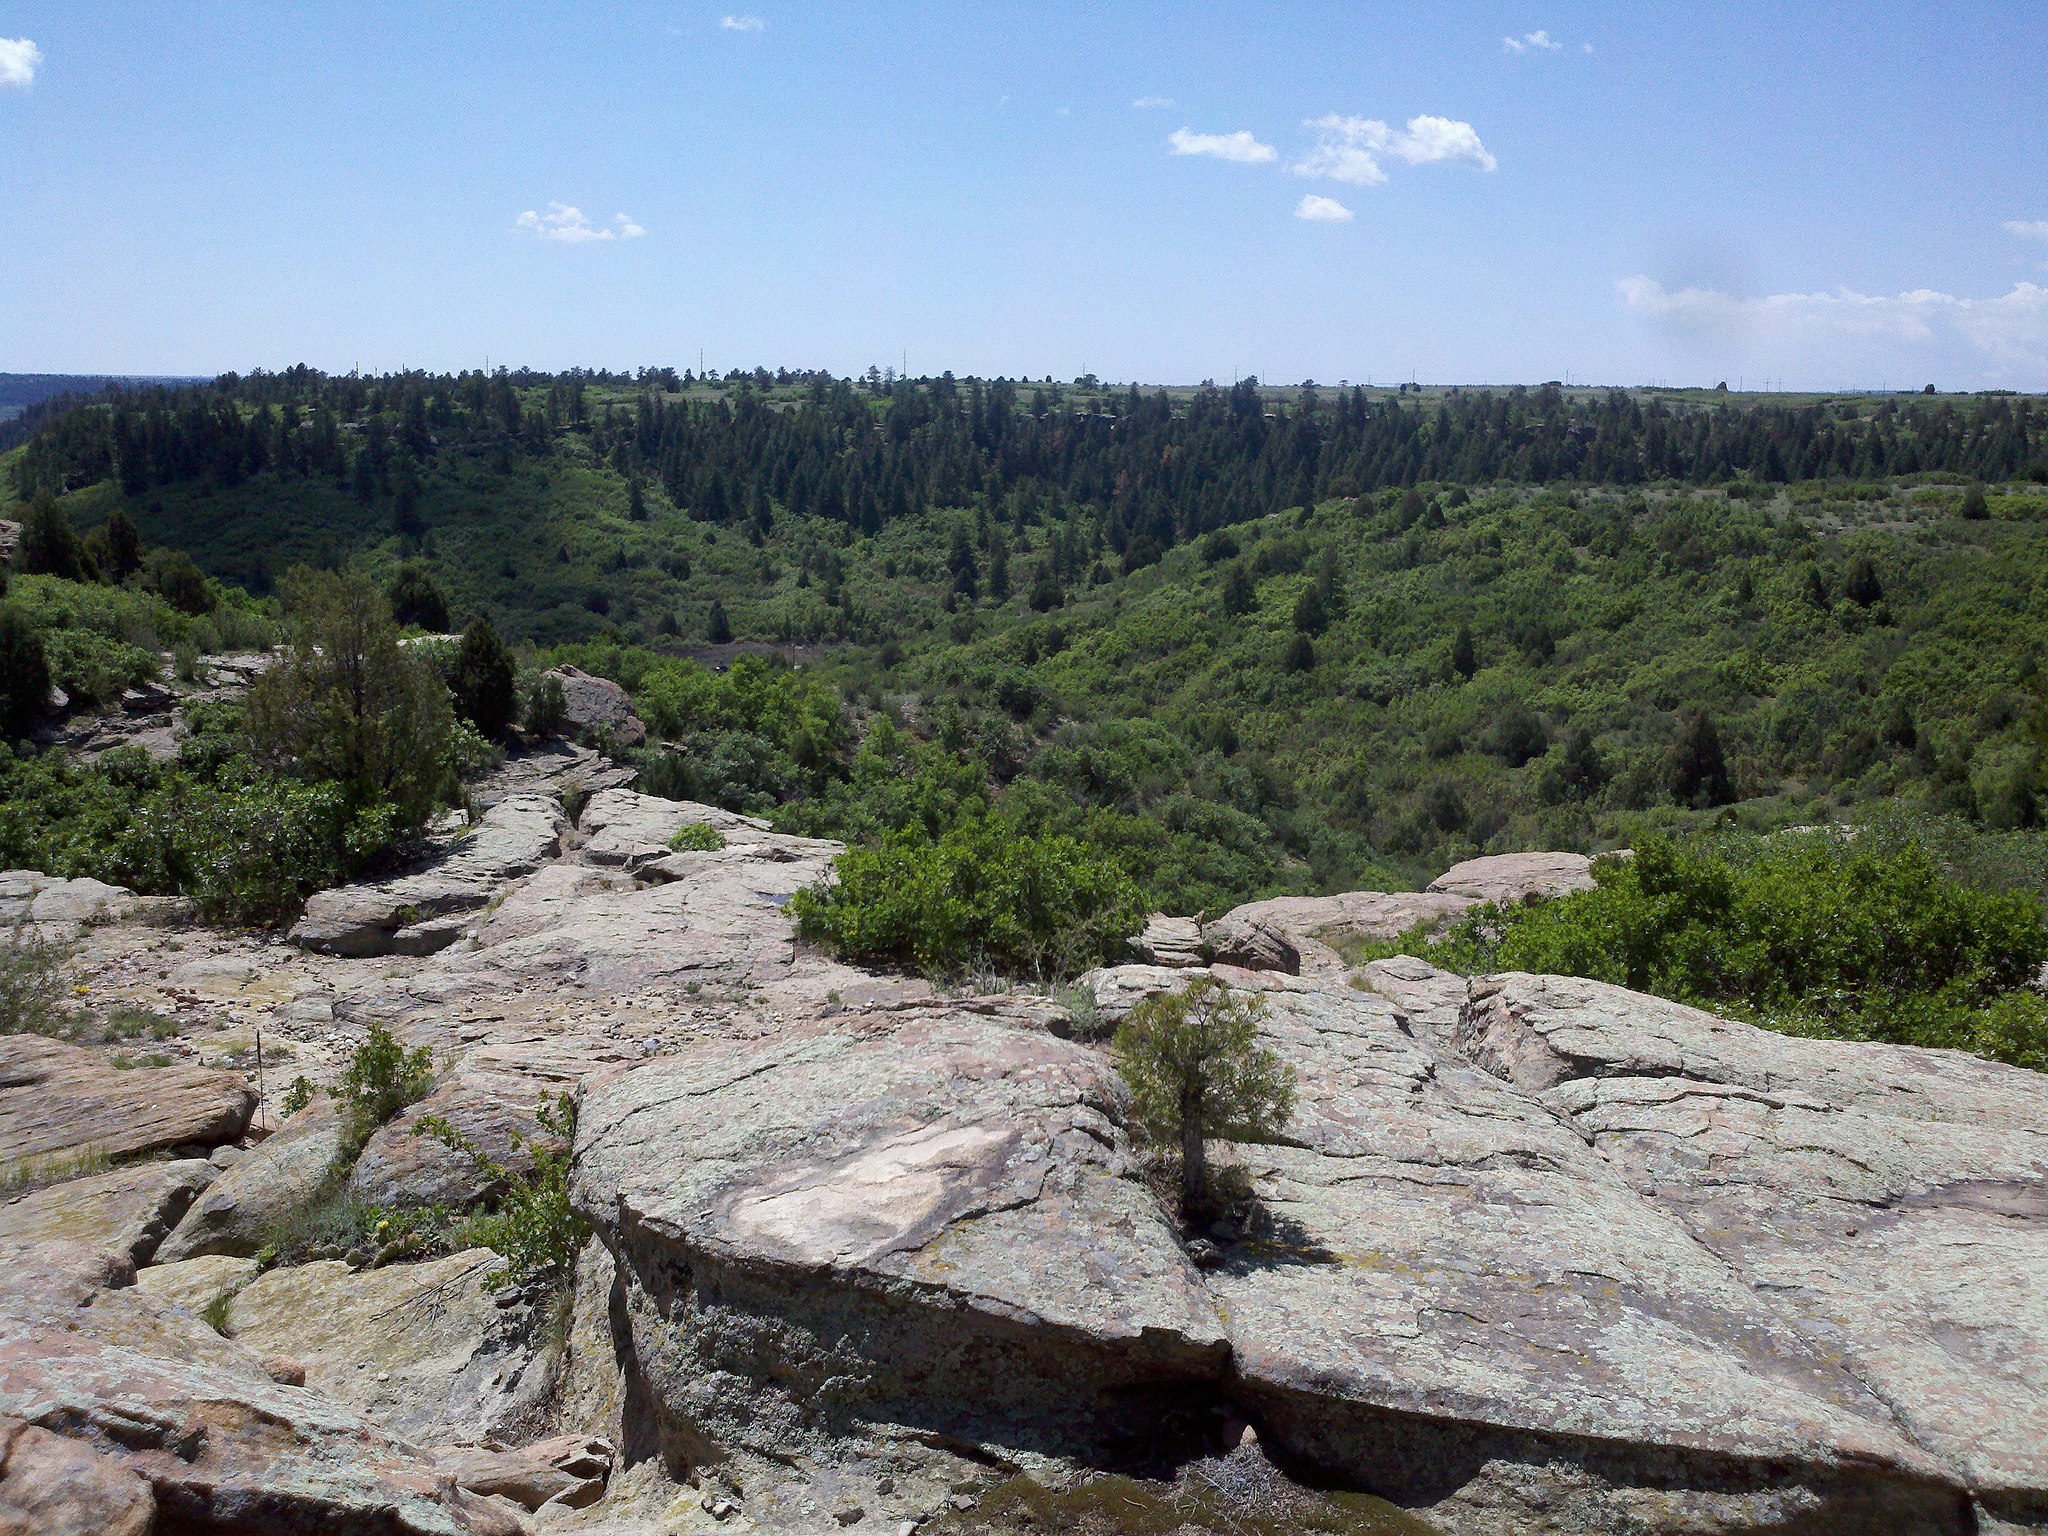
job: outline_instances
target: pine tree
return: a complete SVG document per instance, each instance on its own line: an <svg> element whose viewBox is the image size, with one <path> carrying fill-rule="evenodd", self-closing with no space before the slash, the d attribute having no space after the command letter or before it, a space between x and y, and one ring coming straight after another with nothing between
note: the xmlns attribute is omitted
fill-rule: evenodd
<svg viewBox="0 0 2048 1536"><path fill-rule="evenodd" d="M1703 709L1691 714L1669 758L1667 778L1673 799L1680 805L1702 809L1728 804L1734 799L1722 744L1713 720Z"/></svg>
<svg viewBox="0 0 2048 1536"><path fill-rule="evenodd" d="M516 708L513 658L486 615L477 617L464 631L451 689L457 711L487 739L500 740L512 724Z"/></svg>
<svg viewBox="0 0 2048 1536"><path fill-rule="evenodd" d="M1304 636L1319 636L1327 628L1329 620L1321 594L1315 586L1310 586L1301 593L1293 612L1293 624L1297 632Z"/></svg>
<svg viewBox="0 0 2048 1536"><path fill-rule="evenodd" d="M1454 638L1450 661L1453 672L1461 679L1469 680L1476 674L1479 665L1473 636L1468 626L1461 623Z"/></svg>
<svg viewBox="0 0 2048 1536"><path fill-rule="evenodd" d="M394 621L402 627L415 627L434 634L446 633L451 622L446 597L432 576L417 566L404 565L396 572L385 593Z"/></svg>
<svg viewBox="0 0 2048 1536"><path fill-rule="evenodd" d="M84 579L84 564L81 543L69 520L46 490L34 498L23 516L14 561L14 568L22 574L50 575L70 580Z"/></svg>
<svg viewBox="0 0 2048 1536"><path fill-rule="evenodd" d="M1312 671L1318 662L1312 640L1307 634L1297 633L1291 641L1283 657L1283 670L1289 673L1302 673Z"/></svg>
<svg viewBox="0 0 2048 1536"><path fill-rule="evenodd" d="M121 508L116 507L109 515L101 531L104 554L99 562L103 576L108 582L122 583L141 569L142 551L140 537L134 525Z"/></svg>
<svg viewBox="0 0 2048 1536"><path fill-rule="evenodd" d="M17 608L0 602L0 736L10 739L21 738L48 706L51 682L42 635Z"/></svg>
<svg viewBox="0 0 2048 1536"><path fill-rule="evenodd" d="M1226 570L1223 583L1221 600L1223 611L1227 616L1235 617L1250 612L1256 605L1256 584L1250 573L1242 563L1233 563Z"/></svg>
<svg viewBox="0 0 2048 1536"><path fill-rule="evenodd" d="M707 616L706 634L708 643L715 645L723 645L731 642L733 634L729 620L721 600L713 598Z"/></svg>

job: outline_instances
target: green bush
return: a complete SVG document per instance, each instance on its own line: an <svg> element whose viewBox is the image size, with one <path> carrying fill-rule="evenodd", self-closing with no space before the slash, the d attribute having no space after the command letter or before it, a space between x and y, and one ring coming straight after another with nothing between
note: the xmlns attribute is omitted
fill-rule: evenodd
<svg viewBox="0 0 2048 1536"><path fill-rule="evenodd" d="M726 847L726 839L723 833L708 823L692 822L684 825L670 838L668 846L675 851L717 851Z"/></svg>
<svg viewBox="0 0 2048 1536"><path fill-rule="evenodd" d="M356 1047L335 1091L343 1110L349 1158L381 1126L405 1108L425 1097L433 1085L432 1053L428 1047L407 1048L381 1024L369 1024L365 1038Z"/></svg>
<svg viewBox="0 0 2048 1536"><path fill-rule="evenodd" d="M523 1144L533 1166L531 1174L518 1174L494 1160L440 1117L426 1117L419 1130L468 1155L488 1182L504 1191L491 1211L471 1217L460 1226L460 1240L490 1248L508 1259L507 1266L486 1279L488 1289L535 1281L564 1287L573 1275L576 1259L589 1236L589 1225L570 1205L569 1190L577 1116L574 1098L565 1091L553 1101L542 1100L534 1109L541 1134Z"/></svg>
<svg viewBox="0 0 2048 1536"><path fill-rule="evenodd" d="M2022 1065L2039 1065L2048 1045L2048 1003L2027 988L2048 955L2048 930L2038 893L1980 890L1953 877L1920 837L1879 826L1862 835L1828 832L1675 840L1654 835L1640 840L1632 858L1595 863L1595 888L1529 907L1477 909L1440 942L1410 941L1409 949L1461 971L1517 971L1586 976L1796 1032L1970 1050Z"/></svg>
<svg viewBox="0 0 2048 1536"><path fill-rule="evenodd" d="M47 707L50 699L51 675L44 638L25 615L12 604L0 603L0 738L11 739L22 737Z"/></svg>
<svg viewBox="0 0 2048 1536"><path fill-rule="evenodd" d="M907 832L875 846L849 849L837 862L837 883L797 893L792 905L805 933L849 957L944 977L984 968L1009 976L1064 977L1113 957L1142 922L1145 908L1136 885L1114 864L1071 836L1023 836L1011 825L994 818L950 830L935 842Z"/></svg>
<svg viewBox="0 0 2048 1536"><path fill-rule="evenodd" d="M0 1035L29 1034L52 1036L67 1033L73 1020L69 1006L73 981L69 951L47 941L26 921L13 924L0 938Z"/></svg>

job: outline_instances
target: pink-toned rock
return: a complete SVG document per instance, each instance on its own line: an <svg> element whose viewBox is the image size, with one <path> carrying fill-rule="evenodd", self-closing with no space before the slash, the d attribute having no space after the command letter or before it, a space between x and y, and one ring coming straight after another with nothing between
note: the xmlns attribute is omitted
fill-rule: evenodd
<svg viewBox="0 0 2048 1536"><path fill-rule="evenodd" d="M120 1070L93 1051L41 1036L0 1036L0 1167L53 1163L86 1154L120 1157L184 1146L207 1148L241 1138L256 1104L256 1091L237 1074L188 1065Z"/></svg>
<svg viewBox="0 0 2048 1536"><path fill-rule="evenodd" d="M112 1457L99 1454L85 1444L28 1424L17 1418L0 1418L0 1536L149 1536L155 1525L156 1502L148 1482Z"/></svg>
<svg viewBox="0 0 2048 1536"><path fill-rule="evenodd" d="M647 734L645 725L634 712L631 696L617 682L585 672L571 665L563 665L544 674L560 683L564 700L564 721L574 734L589 740L603 730L612 733L621 745L630 747L644 744Z"/></svg>
<svg viewBox="0 0 2048 1536"><path fill-rule="evenodd" d="M1591 857L1571 852L1528 852L1486 856L1463 861L1443 873L1427 887L1429 892L1456 895L1504 905L1558 896L1593 887Z"/></svg>

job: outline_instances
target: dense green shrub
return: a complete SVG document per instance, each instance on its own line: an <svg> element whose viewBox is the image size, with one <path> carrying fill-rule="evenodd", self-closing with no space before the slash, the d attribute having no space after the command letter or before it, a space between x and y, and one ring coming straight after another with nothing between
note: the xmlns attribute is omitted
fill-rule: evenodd
<svg viewBox="0 0 2048 1536"><path fill-rule="evenodd" d="M717 828L702 822L690 822L681 827L670 839L668 846L675 851L717 851L726 847L726 837Z"/></svg>
<svg viewBox="0 0 2048 1536"><path fill-rule="evenodd" d="M807 935L850 957L945 976L980 970L1041 979L1070 975L1112 957L1142 922L1145 907L1135 884L1113 863L1073 837L1020 835L1011 824L992 818L955 828L935 841L907 832L874 846L851 848L838 859L836 884L800 892L791 905Z"/></svg>
<svg viewBox="0 0 2048 1536"><path fill-rule="evenodd" d="M0 930L0 1035L22 1034L57 1035L66 1033L71 1020L69 1005L73 976L69 951L46 940L31 924L20 922Z"/></svg>
<svg viewBox="0 0 2048 1536"><path fill-rule="evenodd" d="M1971 1050L2026 1065L2048 1066L2048 1002L2028 985L2048 956L2048 932L2039 892L1981 890L1953 877L1919 836L1879 826L1862 835L1826 831L1682 841L1652 835L1639 842L1632 858L1597 862L1594 889L1530 907L1478 910L1440 942L1410 941L1408 947L1455 969L1582 975L1799 1032Z"/></svg>
<svg viewBox="0 0 2048 1536"><path fill-rule="evenodd" d="M480 616L464 631L450 686L457 712L489 740L501 740L512 725L516 709L514 661L488 617Z"/></svg>

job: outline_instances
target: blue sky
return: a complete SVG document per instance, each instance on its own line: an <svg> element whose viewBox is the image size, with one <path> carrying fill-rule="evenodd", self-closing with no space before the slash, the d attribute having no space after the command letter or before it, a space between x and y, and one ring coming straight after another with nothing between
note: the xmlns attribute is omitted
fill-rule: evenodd
<svg viewBox="0 0 2048 1536"><path fill-rule="evenodd" d="M200 373L307 362L325 368L710 364L937 370L1182 382L1255 373L1272 381L1706 383L1814 387L2048 388L2048 5L1073 4L961 5L424 4L0 3L0 370Z"/></svg>

